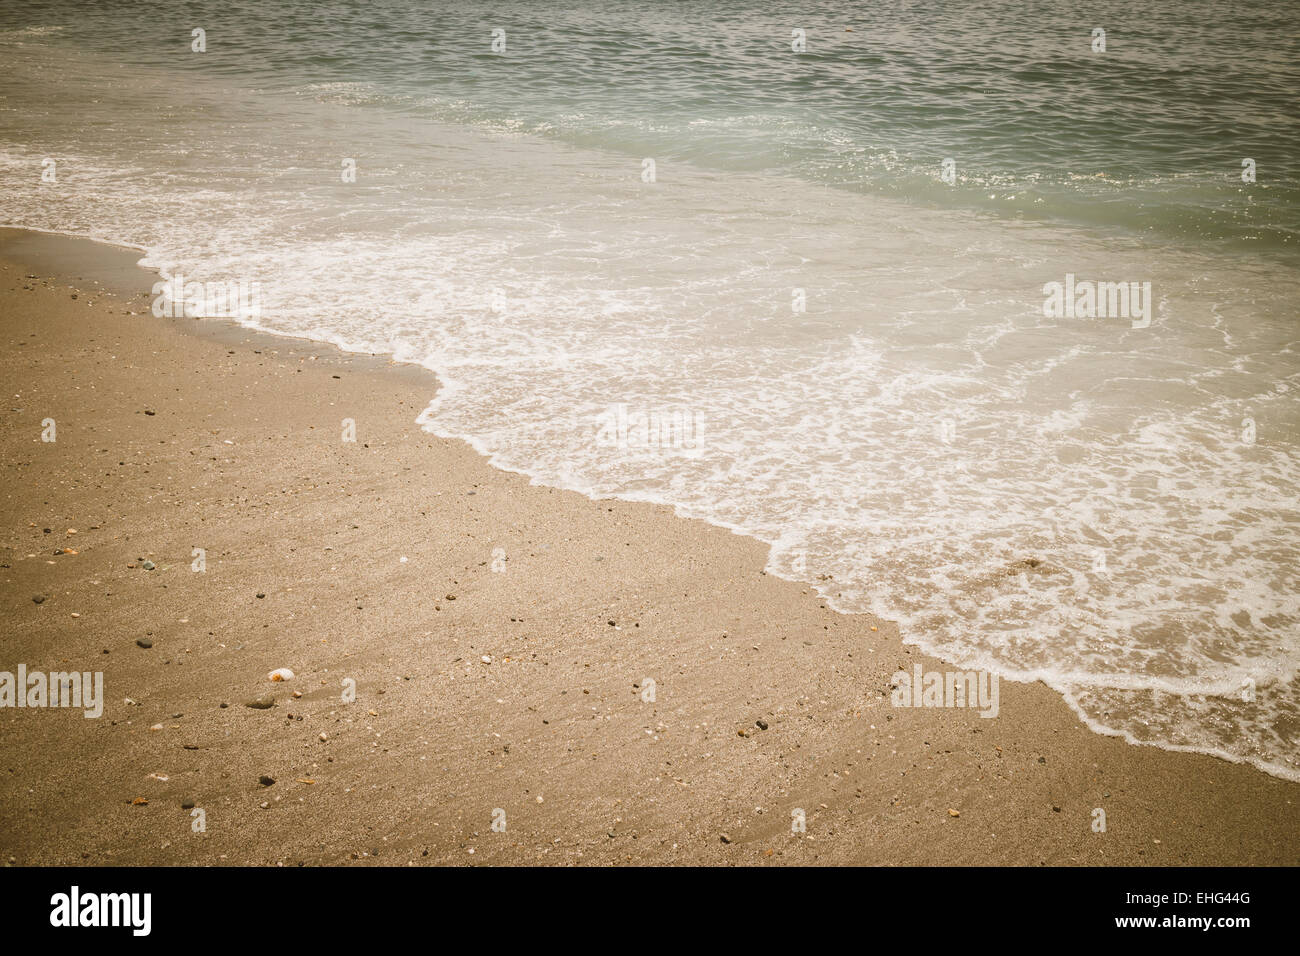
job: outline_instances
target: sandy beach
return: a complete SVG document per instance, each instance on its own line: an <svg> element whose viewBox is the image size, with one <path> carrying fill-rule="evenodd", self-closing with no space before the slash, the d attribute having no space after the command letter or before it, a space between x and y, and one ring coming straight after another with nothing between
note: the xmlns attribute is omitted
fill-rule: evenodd
<svg viewBox="0 0 1300 956"><path fill-rule="evenodd" d="M424 370L210 321L157 319L150 312L152 274L134 266L138 254L86 241L6 230L0 239L0 319L4 338L2 602L5 670L104 672L103 717L56 709L0 709L0 859L19 865L928 864L1295 864L1300 841L1297 785L1222 759L1135 746L1090 732L1048 687L1004 682L995 719L970 708L892 707L891 674L950 668L904 645L890 622L832 612L812 589L764 573L765 545L656 506L589 499L493 469L466 444L427 435L414 422L438 386ZM344 418L355 421L356 442L342 441ZM57 440L42 441L45 419L55 420ZM291 668L293 680L270 682L274 669ZM273 707L246 706L270 694Z"/></svg>

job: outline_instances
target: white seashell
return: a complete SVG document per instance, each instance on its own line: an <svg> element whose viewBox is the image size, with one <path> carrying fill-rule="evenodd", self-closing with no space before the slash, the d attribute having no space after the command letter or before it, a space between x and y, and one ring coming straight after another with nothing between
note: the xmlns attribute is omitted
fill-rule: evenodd
<svg viewBox="0 0 1300 956"><path fill-rule="evenodd" d="M273 682L285 681L294 679L295 675L293 671L287 668L280 668L272 671L268 675L268 679Z"/></svg>

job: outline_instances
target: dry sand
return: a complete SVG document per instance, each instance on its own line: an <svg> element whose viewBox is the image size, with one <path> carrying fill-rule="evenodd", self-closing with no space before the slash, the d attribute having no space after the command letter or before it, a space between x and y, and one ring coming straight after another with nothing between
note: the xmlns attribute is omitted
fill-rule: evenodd
<svg viewBox="0 0 1300 956"><path fill-rule="evenodd" d="M898 668L952 669L903 645L892 624L830 612L812 589L765 575L762 544L649 505L591 500L492 469L464 443L428 436L414 422L438 386L427 372L211 321L161 320L149 314L151 275L132 266L136 255L84 241L7 230L0 234L0 331L3 335L3 540L0 547L1 669L104 671L106 705L100 720L70 710L0 709L0 860L28 864L831 864L1296 864L1300 839L1297 785L1207 756L1166 752L1092 734L1048 687L1003 682L997 719L966 709L892 708L890 678ZM189 800L206 814L206 832L194 832ZM342 419L356 420L357 442L341 441ZM806 811L807 833L791 833L793 810ZM56 420L57 442L41 441L43 419ZM268 671L291 667L295 680L271 684ZM1106 810L1106 833L1093 832L1094 807ZM265 693L276 698L271 710L244 706ZM192 571L194 548L206 549L206 571ZM356 681L356 702L342 702L344 679ZM655 701L643 701L644 679L655 680Z"/></svg>

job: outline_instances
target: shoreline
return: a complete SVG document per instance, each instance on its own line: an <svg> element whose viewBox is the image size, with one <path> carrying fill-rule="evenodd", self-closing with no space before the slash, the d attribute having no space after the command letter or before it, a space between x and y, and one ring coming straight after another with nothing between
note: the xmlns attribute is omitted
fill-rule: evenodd
<svg viewBox="0 0 1300 956"><path fill-rule="evenodd" d="M1000 716L985 720L975 709L891 708L892 673L952 668L902 643L892 623L831 611L813 587L766 574L766 544L653 504L589 498L495 468L466 442L426 434L414 422L431 397L427 368L214 320L156 319L149 310L153 273L137 268L145 293L118 284L124 248L50 233L0 229L0 280L12 404L6 410L4 591L10 667L104 669L105 717L0 708L5 766L0 857L20 864L415 863L820 863L1295 864L1300 843L1294 784L1246 765L1094 734L1047 685L1002 682ZM207 831L192 832L188 800L207 811ZM357 421L357 442L339 442L342 417ZM340 678L356 680L357 702L340 702ZM58 442L39 441L44 418L58 421ZM194 547L206 549L208 570L190 573ZM277 666L296 671L287 684L265 680ZM803 809L807 832L791 833L791 812ZM243 704L268 693L277 701L266 711ZM1092 831L1095 809L1106 811L1107 832ZM656 701L644 700L645 677L656 678Z"/></svg>

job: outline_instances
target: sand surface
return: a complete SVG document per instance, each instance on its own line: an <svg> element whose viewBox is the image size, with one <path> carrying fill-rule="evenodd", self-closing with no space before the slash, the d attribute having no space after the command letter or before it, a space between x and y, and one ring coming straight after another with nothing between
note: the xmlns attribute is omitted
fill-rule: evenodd
<svg viewBox="0 0 1300 956"><path fill-rule="evenodd" d="M438 386L423 370L209 321L157 319L149 313L153 275L134 267L135 255L86 241L0 230L2 534L0 546L1 669L103 671L106 701L101 719L62 709L0 709L0 861L60 864L1295 864L1300 858L1299 787L1217 758L1139 747L1091 733L1047 686L1002 682L996 719L969 709L898 709L890 704L891 677L899 668L953 669L903 645L891 623L830 612L812 589L764 574L765 546L652 505L590 500L493 469L464 443L428 436L414 422ZM42 442L43 420L55 419L57 441ZM343 419L356 421L356 442L342 442ZM285 666L295 679L272 684L267 673ZM804 810L806 833L792 833L793 811ZM1093 832L1096 807L1106 811L1106 832ZM205 550L206 570L193 571L194 549ZM271 709L244 706L270 693ZM207 825L195 833L191 800Z"/></svg>

